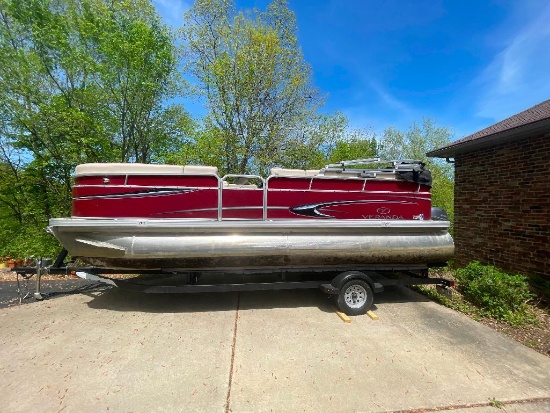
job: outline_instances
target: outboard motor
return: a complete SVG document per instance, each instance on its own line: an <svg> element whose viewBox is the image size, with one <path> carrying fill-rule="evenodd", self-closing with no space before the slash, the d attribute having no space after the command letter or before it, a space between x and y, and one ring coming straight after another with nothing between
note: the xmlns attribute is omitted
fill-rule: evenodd
<svg viewBox="0 0 550 413"><path fill-rule="evenodd" d="M438 221L448 221L448 216L445 210L441 208L436 207L432 207L431 210L431 220Z"/></svg>

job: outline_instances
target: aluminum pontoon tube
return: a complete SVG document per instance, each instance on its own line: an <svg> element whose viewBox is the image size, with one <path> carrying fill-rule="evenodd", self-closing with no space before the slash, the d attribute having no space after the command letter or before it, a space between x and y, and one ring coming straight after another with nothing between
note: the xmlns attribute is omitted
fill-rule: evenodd
<svg viewBox="0 0 550 413"><path fill-rule="evenodd" d="M50 220L50 230L68 250L71 255L82 258L94 265L118 268L175 268L184 270L223 268L283 268L378 264L410 264L441 265L453 255L454 247L452 239L448 232L449 223L444 221L392 220L283 220L266 221L240 220L229 221L174 219L83 219L67 218Z"/></svg>

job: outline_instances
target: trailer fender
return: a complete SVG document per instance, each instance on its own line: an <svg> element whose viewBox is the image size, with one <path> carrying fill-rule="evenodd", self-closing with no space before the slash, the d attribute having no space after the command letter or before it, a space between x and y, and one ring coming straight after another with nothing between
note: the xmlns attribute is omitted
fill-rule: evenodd
<svg viewBox="0 0 550 413"><path fill-rule="evenodd" d="M384 288L383 288L382 284L374 282L368 275L360 271L348 271L341 273L332 280L330 284L322 284L321 289L326 293L335 295L339 293L344 284L345 284L349 281L356 279L362 280L368 283L371 288L375 293L382 292Z"/></svg>

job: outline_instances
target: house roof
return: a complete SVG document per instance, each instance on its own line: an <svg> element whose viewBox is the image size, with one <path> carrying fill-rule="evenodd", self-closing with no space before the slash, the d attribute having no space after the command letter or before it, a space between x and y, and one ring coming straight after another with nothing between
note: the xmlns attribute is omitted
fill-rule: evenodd
<svg viewBox="0 0 550 413"><path fill-rule="evenodd" d="M502 143L512 139L524 137L534 133L547 131L550 132L550 100L547 100L526 110L501 121L480 131L440 148L428 152L426 156L433 157L453 157L459 153L468 152Z"/></svg>

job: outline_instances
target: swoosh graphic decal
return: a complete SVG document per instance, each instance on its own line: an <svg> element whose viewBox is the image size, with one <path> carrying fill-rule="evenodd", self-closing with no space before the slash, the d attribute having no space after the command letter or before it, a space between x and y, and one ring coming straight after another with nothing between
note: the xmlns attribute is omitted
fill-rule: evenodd
<svg viewBox="0 0 550 413"><path fill-rule="evenodd" d="M170 195L187 193L197 191L194 189L164 188L160 189L158 188L142 191L126 193L116 194L94 195L89 196L85 196L74 198L79 200L84 199L98 199L121 198L127 198L157 196L163 196Z"/></svg>
<svg viewBox="0 0 550 413"><path fill-rule="evenodd" d="M201 212L219 211L217 207L210 208L204 208L184 209L171 211L159 212L154 215L168 215L180 213ZM247 210L245 211L254 210L263 210L263 206L243 206L241 207L223 207L222 211L237 211L241 210L242 211Z"/></svg>
<svg viewBox="0 0 550 413"><path fill-rule="evenodd" d="M298 215L313 217L332 218L332 216L324 214L318 211L317 208L330 204L310 204L308 205L303 205L296 207L290 207L290 211Z"/></svg>
<svg viewBox="0 0 550 413"><path fill-rule="evenodd" d="M406 201L399 201L377 200L360 200L358 201L339 201L319 203L308 204L290 208L291 212L299 215L311 217L326 218L334 218L333 216L322 213L317 209L337 205L360 204L378 203L391 204L414 205L416 204L416 202Z"/></svg>

